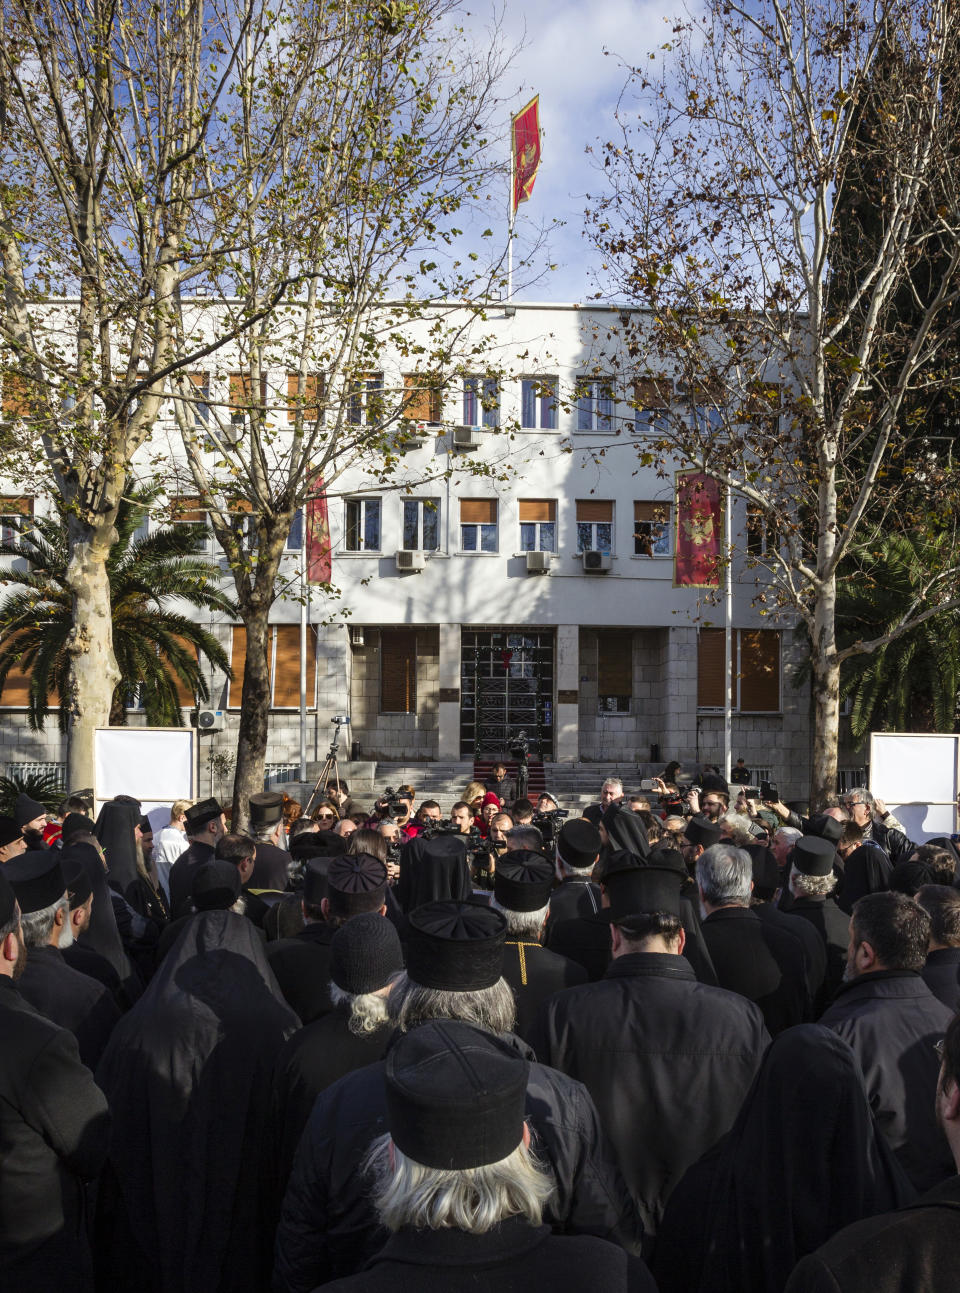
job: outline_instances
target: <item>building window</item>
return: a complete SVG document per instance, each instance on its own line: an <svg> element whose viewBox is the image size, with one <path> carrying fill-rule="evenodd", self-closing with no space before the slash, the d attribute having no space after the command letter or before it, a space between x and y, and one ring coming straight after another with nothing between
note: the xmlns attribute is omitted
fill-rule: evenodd
<svg viewBox="0 0 960 1293"><path fill-rule="evenodd" d="M525 429L542 429L553 430L557 429L557 392L558 382L556 377L543 377L536 379L521 379L521 426Z"/></svg>
<svg viewBox="0 0 960 1293"><path fill-rule="evenodd" d="M380 635L380 713L416 713L416 685L417 635L415 630L403 629L382 629Z"/></svg>
<svg viewBox="0 0 960 1293"><path fill-rule="evenodd" d="M356 498L345 500L345 532L344 549L350 552L379 551L381 544L381 500L377 498Z"/></svg>
<svg viewBox="0 0 960 1293"><path fill-rule="evenodd" d="M0 409L4 420L10 421L29 418L36 415L40 403L36 386L32 380L22 373L6 370L2 376L2 401L0 401Z"/></svg>
<svg viewBox="0 0 960 1293"><path fill-rule="evenodd" d="M670 504L652 501L634 501L634 554L641 556L669 556L671 551L670 536Z"/></svg>
<svg viewBox="0 0 960 1293"><path fill-rule="evenodd" d="M614 408L613 381L611 377L594 377L582 376L577 378L576 393L578 431L613 431Z"/></svg>
<svg viewBox="0 0 960 1293"><path fill-rule="evenodd" d="M202 506L199 496L182 496L170 498L170 510L169 525L174 526L204 526L204 532L199 535L194 551L198 555L210 555L213 547L212 536L208 526L208 511Z"/></svg>
<svg viewBox="0 0 960 1293"><path fill-rule="evenodd" d="M762 509L748 504L746 519L746 551L750 556L761 557L765 555L767 550L767 533L766 516Z"/></svg>
<svg viewBox="0 0 960 1293"><path fill-rule="evenodd" d="M7 544L16 544L29 528L30 519L33 515L34 499L28 496L0 496L0 542Z"/></svg>
<svg viewBox="0 0 960 1293"><path fill-rule="evenodd" d="M461 499L460 504L461 538L461 549L465 552L498 552L498 499Z"/></svg>
<svg viewBox="0 0 960 1293"><path fill-rule="evenodd" d="M403 504L403 550L438 551L440 547L439 534L440 507L438 499L404 499Z"/></svg>
<svg viewBox="0 0 960 1293"><path fill-rule="evenodd" d="M613 550L613 502L604 500L577 500L576 505L577 535L577 552L594 551L611 554Z"/></svg>
<svg viewBox="0 0 960 1293"><path fill-rule="evenodd" d="M597 630L597 649L598 713L630 713L633 684L632 646L633 635L631 630Z"/></svg>
<svg viewBox="0 0 960 1293"><path fill-rule="evenodd" d="M298 624L273 625L268 629L267 654L271 708L290 709L299 708L300 650L300 629ZM229 684L227 705L229 709L240 709L245 668L246 626L238 625L232 628L231 661L232 679ZM307 705L312 710L316 705L316 630L307 633Z"/></svg>
<svg viewBox="0 0 960 1293"><path fill-rule="evenodd" d="M557 549L556 544L556 501L547 499L534 499L530 500L519 500L520 552L536 551L555 553Z"/></svg>
<svg viewBox="0 0 960 1293"><path fill-rule="evenodd" d="M323 404L325 393L324 374L317 372L310 372L303 374L296 372L287 372L287 424L296 424L298 413L302 407L303 424L307 425L316 424L323 421Z"/></svg>
<svg viewBox="0 0 960 1293"><path fill-rule="evenodd" d="M414 374L404 374L403 419L435 426L442 421L442 406L441 389L436 377L431 374Z"/></svg>
<svg viewBox="0 0 960 1293"><path fill-rule="evenodd" d="M686 405L691 427L707 440L723 432L722 392L709 385L701 385L681 392Z"/></svg>
<svg viewBox="0 0 960 1293"><path fill-rule="evenodd" d="M192 422L195 427L204 428L208 426L210 418L210 378L207 372L188 372L186 376L188 389L187 393L191 403Z"/></svg>
<svg viewBox="0 0 960 1293"><path fill-rule="evenodd" d="M634 387L635 429L638 434L661 434L669 428L669 410L672 393L672 385L669 379L658 378L636 380Z"/></svg>
<svg viewBox="0 0 960 1293"><path fill-rule="evenodd" d="M287 552L302 552L303 545L304 523L304 510L300 508L295 512L291 522L291 527L287 537L285 547Z"/></svg>
<svg viewBox="0 0 960 1293"><path fill-rule="evenodd" d="M499 402L499 386L496 379L477 376L464 377L463 392L463 424L467 426L482 426L495 429L500 425Z"/></svg>
<svg viewBox="0 0 960 1293"><path fill-rule="evenodd" d="M781 711L781 636L778 630L733 630L733 708L741 713L775 713ZM698 709L723 709L725 705L725 636L724 629L700 629L698 636Z"/></svg>
<svg viewBox="0 0 960 1293"><path fill-rule="evenodd" d="M378 424L383 414L383 373L377 372L362 374L351 383L348 399L347 420L349 424L354 426Z"/></svg>
<svg viewBox="0 0 960 1293"><path fill-rule="evenodd" d="M249 372L231 372L229 376L229 405L231 412L231 422L235 425L242 425L251 416L257 413L265 415L267 399L267 378L265 373L260 374L259 385L259 404L255 403L253 378Z"/></svg>

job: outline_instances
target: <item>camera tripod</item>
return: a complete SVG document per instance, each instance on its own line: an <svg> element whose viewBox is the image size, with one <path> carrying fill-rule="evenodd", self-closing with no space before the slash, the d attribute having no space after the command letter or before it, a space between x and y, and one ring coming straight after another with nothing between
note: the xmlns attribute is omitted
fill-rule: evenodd
<svg viewBox="0 0 960 1293"><path fill-rule="evenodd" d="M337 757L342 721L335 719L335 730L328 755L312 792L306 805L303 814L305 818L309 816L316 803L326 796L331 779L338 790L340 786L340 777Z"/></svg>

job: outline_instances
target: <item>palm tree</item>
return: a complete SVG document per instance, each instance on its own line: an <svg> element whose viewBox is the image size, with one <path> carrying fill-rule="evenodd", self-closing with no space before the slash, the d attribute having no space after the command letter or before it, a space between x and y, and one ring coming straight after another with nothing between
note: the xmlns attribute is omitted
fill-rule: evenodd
<svg viewBox="0 0 960 1293"><path fill-rule="evenodd" d="M933 616L868 655L853 656L842 665L841 698L852 698L851 733L859 741L872 730L955 731L960 687L960 612L949 611ZM945 569L943 548L952 542L952 535L886 534L861 556L855 574L838 581L837 614L839 646L880 637L893 628L934 570Z"/></svg>
<svg viewBox="0 0 960 1293"><path fill-rule="evenodd" d="M140 687L148 724L183 726L179 686L204 703L210 695L200 664L202 660L229 674L229 662L218 640L188 617L167 608L174 599L186 602L193 608L223 611L234 617L233 603L218 590L219 568L195 555L206 530L202 524L165 526L144 537L135 537L160 491L157 486L135 490L121 502L116 524L118 536L107 563L111 594L114 653L122 676L114 692L110 720L113 725L125 724L127 699ZM40 730L49 714L51 694L59 695L58 719L61 732L67 730L67 641L71 626L71 599L65 580L67 557L66 529L62 517L34 518L16 542L0 543L0 554L22 559L27 569L0 572L0 583L19 586L0 606L0 691L13 666L30 675L28 710L31 729Z"/></svg>

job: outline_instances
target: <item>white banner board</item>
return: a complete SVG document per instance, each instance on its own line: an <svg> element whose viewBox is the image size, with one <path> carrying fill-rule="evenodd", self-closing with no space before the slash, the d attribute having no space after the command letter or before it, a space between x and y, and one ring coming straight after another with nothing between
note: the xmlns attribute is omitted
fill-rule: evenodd
<svg viewBox="0 0 960 1293"><path fill-rule="evenodd" d="M104 802L120 794L132 795L141 801L143 813L150 816L156 830L169 823L169 807L176 799L196 799L198 776L197 761L197 731L191 728L107 728L95 731L95 796L97 809Z"/></svg>
<svg viewBox="0 0 960 1293"><path fill-rule="evenodd" d="M908 837L918 843L934 837L953 834L957 829L957 799L960 787L960 736L945 734L873 733L871 737L870 764L870 789L904 825Z"/></svg>

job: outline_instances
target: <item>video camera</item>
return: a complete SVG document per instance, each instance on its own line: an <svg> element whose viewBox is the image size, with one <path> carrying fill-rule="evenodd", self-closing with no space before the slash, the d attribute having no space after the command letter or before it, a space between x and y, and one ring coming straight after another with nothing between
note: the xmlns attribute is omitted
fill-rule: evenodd
<svg viewBox="0 0 960 1293"><path fill-rule="evenodd" d="M541 831L545 846L553 846L559 833L563 820L569 816L569 810L557 808L546 812L535 812L532 818L532 824Z"/></svg>
<svg viewBox="0 0 960 1293"><path fill-rule="evenodd" d="M409 801L399 799L397 792L391 787L387 787L382 795L375 801L375 810L381 817L398 818L404 817L409 807Z"/></svg>

